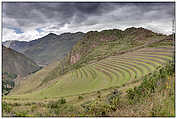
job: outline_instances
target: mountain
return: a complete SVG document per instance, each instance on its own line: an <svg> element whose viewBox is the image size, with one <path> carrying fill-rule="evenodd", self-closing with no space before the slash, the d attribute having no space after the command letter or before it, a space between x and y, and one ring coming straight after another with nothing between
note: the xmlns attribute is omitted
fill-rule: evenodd
<svg viewBox="0 0 177 119"><path fill-rule="evenodd" d="M78 41L82 39L85 33L79 32L76 33L64 33L60 35L57 35L53 33L51 33L43 37L36 40L33 40L29 42L23 41L9 41L3 42L3 45L7 46L8 44L9 46L9 47L19 52L24 54L29 57L37 63L37 64L42 65L46 65L64 57L71 49L74 44ZM9 44L9 42L11 42L10 45Z"/></svg>
<svg viewBox="0 0 177 119"><path fill-rule="evenodd" d="M3 42L3 45L16 51L22 53L28 48L29 43L25 41L21 41L14 40L10 41L7 41Z"/></svg>
<svg viewBox="0 0 177 119"><path fill-rule="evenodd" d="M9 48L7 48L3 46L2 47L2 69L3 73L7 73L14 74L22 76L25 76L36 71L40 69L40 67L33 61L24 55L13 50Z"/></svg>
<svg viewBox="0 0 177 119"><path fill-rule="evenodd" d="M157 40L162 39L167 36L166 35L155 33L150 30L142 28L143 27L138 28L133 27L123 30L116 29L104 30L99 32L95 31L91 31L85 34L82 40L78 41L76 45L74 45L72 50L71 53L70 63L73 64L74 64L79 61L80 63L84 62L88 62L92 60L98 60L111 55L116 54L120 52L128 49L131 48L143 45L147 43L156 41Z"/></svg>

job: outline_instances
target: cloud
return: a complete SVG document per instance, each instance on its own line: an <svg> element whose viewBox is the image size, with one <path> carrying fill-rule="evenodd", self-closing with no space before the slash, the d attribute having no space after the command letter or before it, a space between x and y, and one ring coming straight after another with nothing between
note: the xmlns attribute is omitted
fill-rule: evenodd
<svg viewBox="0 0 177 119"><path fill-rule="evenodd" d="M31 40L32 38L32 40L40 38L48 34L48 32L44 33L46 32L39 32L36 30L31 30L24 32L26 33L17 34L15 30L6 28L4 28L3 31L2 35L2 39L5 39L10 40L8 39L12 40L27 41ZM25 40L28 39L30 40Z"/></svg>
<svg viewBox="0 0 177 119"><path fill-rule="evenodd" d="M2 20L3 24L3 41L8 40L23 40L28 41L36 39L41 37L51 32L53 33L60 34L66 32L78 32L76 31L86 32L92 30L100 30L113 28L122 29L133 26L137 27L141 26L152 30L156 32L159 32L167 34L171 33L172 25L172 20L174 17L174 12L175 4L171 2L157 3L113 3L95 3L97 2L91 3L82 3L78 2L76 3L68 2L70 3L61 2L49 3L39 2L33 3L23 2L25 3L19 2L14 3L12 2L3 2L3 16ZM16 32L20 29L21 32L18 33ZM13 27L15 29L9 29Z"/></svg>

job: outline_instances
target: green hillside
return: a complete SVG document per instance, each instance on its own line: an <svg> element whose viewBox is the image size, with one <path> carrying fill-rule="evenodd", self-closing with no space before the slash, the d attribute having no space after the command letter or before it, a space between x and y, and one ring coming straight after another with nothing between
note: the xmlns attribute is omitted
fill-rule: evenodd
<svg viewBox="0 0 177 119"><path fill-rule="evenodd" d="M77 42L69 53L62 59L61 59L59 64L52 70L50 72L43 80L39 86L43 85L49 81L53 80L62 75L70 71L80 68L85 65L94 62L96 62L107 57L115 55L120 55L133 50L133 51L144 47L149 47L153 44L159 44L159 42L168 42L171 47L172 40L168 40L166 35L158 34L146 29L142 28L136 28L132 27L125 30L124 31L116 29L110 30L105 30L100 32L92 31L85 34L83 39ZM168 36L171 39L172 37L173 36Z"/></svg>
<svg viewBox="0 0 177 119"><path fill-rule="evenodd" d="M96 91L103 89L106 89L114 87L120 87L129 82L133 81L138 80L149 73L151 73L156 70L157 67L164 65L169 61L173 59L174 55L174 47L160 47L158 48L146 48L142 49L129 53L117 56L112 56L103 60L90 64L83 66L83 67L73 71L69 72L66 74L62 76L55 79L54 83L42 89L38 90L35 89L35 85L37 88L37 84L30 86L29 87L36 90L34 90L28 93L23 92L24 86L24 85L20 88L21 92L17 93L16 92L12 93L11 92L11 97L19 97L14 95L20 95L19 98L28 98L37 99L48 98L59 97L75 95Z"/></svg>
<svg viewBox="0 0 177 119"><path fill-rule="evenodd" d="M121 86L131 79L138 79L143 76L153 71L156 67L165 63L172 59L174 51L172 45L172 36L167 37L164 35L154 33L146 29L140 28L136 28L132 27L125 30L126 31L116 30L107 30L99 32L88 32L81 41L80 41L75 45L70 53L62 60L56 63L51 64L35 74L25 77L26 80L20 82L15 88L10 95L19 95L24 94L31 97L31 92L35 99L35 96L36 95L42 95L36 97L43 98L73 95L88 92L109 88L115 86ZM168 42L168 48L160 48L154 44L159 44L164 42ZM79 59L75 58L77 60L74 64L70 62L75 53L80 55ZM94 48L91 48L93 45L98 43L104 43L98 45ZM33 82L33 86L28 86L29 82ZM98 53L99 57L92 57ZM104 41L100 40L102 39L107 39ZM163 47L167 44L159 46ZM82 85L79 89L78 85ZM124 48L121 51L120 47ZM120 42L119 45L115 43ZM46 91L49 93L42 93ZM148 47L147 48L142 49L144 47ZM151 48L155 46L155 49ZM133 50L135 52L129 52ZM90 78L92 80L86 80ZM140 42L140 37L142 38ZM127 43L131 42L131 44ZM107 49L103 48L107 47Z"/></svg>

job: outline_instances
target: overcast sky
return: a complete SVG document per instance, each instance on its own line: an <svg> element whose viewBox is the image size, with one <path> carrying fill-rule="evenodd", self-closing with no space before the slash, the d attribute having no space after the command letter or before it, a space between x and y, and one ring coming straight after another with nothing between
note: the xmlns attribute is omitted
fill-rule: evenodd
<svg viewBox="0 0 177 119"><path fill-rule="evenodd" d="M60 34L66 32L79 32L77 31L86 32L96 30L100 31L106 29L110 29L114 28L123 30L126 28L134 26L135 27L142 27L150 29L154 31L154 32L158 32L166 34L170 34L172 31L172 20L174 17L174 3L19 3L21 2L14 3L10 3L4 2L2 6L3 10L2 18L3 26L3 41L10 40L30 41L44 36L51 32L56 34Z"/></svg>

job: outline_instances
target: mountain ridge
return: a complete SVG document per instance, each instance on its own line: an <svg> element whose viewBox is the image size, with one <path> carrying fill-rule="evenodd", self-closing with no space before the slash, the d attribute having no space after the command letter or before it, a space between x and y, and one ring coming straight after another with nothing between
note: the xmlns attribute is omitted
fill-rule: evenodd
<svg viewBox="0 0 177 119"><path fill-rule="evenodd" d="M7 72L22 76L22 77L34 72L40 69L40 67L33 61L24 55L18 52L11 49L12 48L7 48L4 46L2 46L2 61L3 59L2 66L2 70L3 72Z"/></svg>
<svg viewBox="0 0 177 119"><path fill-rule="evenodd" d="M55 33L50 33L47 35L38 39L27 42L28 41L10 41L3 42L3 45L7 46L11 42L9 48L13 49L29 57L34 60L37 64L42 65L47 65L52 62L62 58L69 52L74 44L79 40L81 40L84 34L85 33L79 32L75 32L77 33L64 33L59 35L53 34ZM52 50L55 49L57 50Z"/></svg>
<svg viewBox="0 0 177 119"><path fill-rule="evenodd" d="M98 51L95 52L94 50L97 49L101 49L98 47L104 47L105 51L107 49L106 47L110 47L108 48L113 49L113 51L108 51L106 55L110 55L116 53L116 51L114 51L114 47L120 47L119 51L120 50L122 50L133 47L143 45L143 44L153 40L153 39L157 39L161 38L163 39L166 35L161 34L153 32L152 31L141 27L137 28L133 27L131 27L124 30L116 29L103 30L99 32L97 31L90 31L85 34L82 40L78 41L76 45L73 46L71 53L70 63L73 64L74 64L81 59L83 59L88 60L89 54L93 57L98 57L103 55L99 54L102 52L102 49ZM72 59L76 59L76 61L74 60ZM124 44L124 46L121 45ZM103 53L105 53L104 50Z"/></svg>

